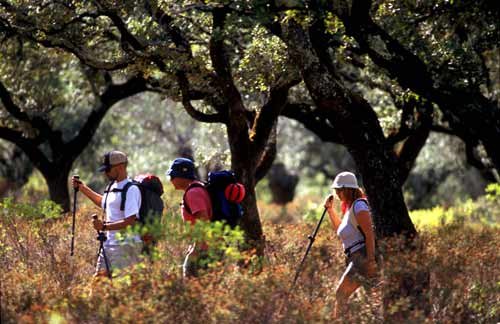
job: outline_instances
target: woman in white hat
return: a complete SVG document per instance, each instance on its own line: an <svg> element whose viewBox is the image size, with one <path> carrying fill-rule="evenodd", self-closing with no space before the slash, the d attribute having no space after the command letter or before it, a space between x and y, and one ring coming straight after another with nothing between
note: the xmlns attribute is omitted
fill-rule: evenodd
<svg viewBox="0 0 500 324"><path fill-rule="evenodd" d="M335 199L333 194L328 196L324 205L330 218L334 230L342 241L343 248L346 255L346 263L347 267L340 280L336 290L336 299L334 313L336 319L344 310L350 295L360 286L370 282L376 274L375 249L375 234L372 225L372 219L368 203L362 191L359 187L355 175L350 172L341 172L335 178L331 188L335 190L336 195L341 202L342 218L337 214L334 207L334 203Z"/></svg>

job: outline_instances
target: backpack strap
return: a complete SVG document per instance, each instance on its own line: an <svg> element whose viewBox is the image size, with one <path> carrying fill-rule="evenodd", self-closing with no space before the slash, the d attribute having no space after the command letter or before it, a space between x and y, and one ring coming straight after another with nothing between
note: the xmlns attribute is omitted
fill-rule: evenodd
<svg viewBox="0 0 500 324"><path fill-rule="evenodd" d="M121 190L121 197L120 210L123 211L124 211L126 199L126 194L129 188L133 185L139 186L136 182L132 181L130 181L126 183L122 189L115 190L117 191L115 192L120 192Z"/></svg>
<svg viewBox="0 0 500 324"><path fill-rule="evenodd" d="M113 181L115 180L111 181L108 185L107 189L104 191L105 195L104 205L103 210L104 210L104 214L106 214L107 201L109 193L110 192L114 191L109 189L111 188L112 184L113 185L115 181Z"/></svg>
<svg viewBox="0 0 500 324"><path fill-rule="evenodd" d="M183 205L186 210L189 214L192 214L191 208L188 205L186 199L188 191L192 189L197 187L206 189L205 184L201 182L195 181L190 184L185 191L183 197Z"/></svg>
<svg viewBox="0 0 500 324"><path fill-rule="evenodd" d="M354 209L356 202L360 201L364 201L367 205L368 203L367 199L363 198L358 198L352 203L351 208L349 212L349 217L348 219L351 224L356 228L358 229L358 230L362 235L365 241L366 241L366 237L355 217L355 213Z"/></svg>

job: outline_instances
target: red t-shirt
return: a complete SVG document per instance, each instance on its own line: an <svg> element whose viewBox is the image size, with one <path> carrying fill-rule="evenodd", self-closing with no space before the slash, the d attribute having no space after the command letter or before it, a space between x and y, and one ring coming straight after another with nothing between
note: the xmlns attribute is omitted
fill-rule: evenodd
<svg viewBox="0 0 500 324"><path fill-rule="evenodd" d="M210 219L212 218L212 207L210 197L207 190L201 187L195 187L187 190L187 191L184 197L185 202L190 208L191 212L190 214L183 204L181 208L182 217L184 221L188 221L192 224L196 223L197 218L194 214L201 211L206 211Z"/></svg>

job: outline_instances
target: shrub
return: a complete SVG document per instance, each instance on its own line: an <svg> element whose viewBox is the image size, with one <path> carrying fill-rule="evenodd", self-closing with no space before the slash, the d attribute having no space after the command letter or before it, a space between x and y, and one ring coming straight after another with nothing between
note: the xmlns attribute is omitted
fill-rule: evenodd
<svg viewBox="0 0 500 324"><path fill-rule="evenodd" d="M237 249L243 239L240 231L229 232L222 224L201 224L193 228L184 226L176 212L169 209L155 229L160 238L155 261L146 260L110 282L92 280L97 244L89 215L97 209L84 207L77 214L75 256L69 257L71 216L53 214L43 204L32 208L3 200L0 222L0 246L2 273L1 323L62 321L75 322L98 322L263 323L278 322L289 323L332 322L331 316L337 282L345 268L343 251L327 221L322 226L294 290L290 291L292 279L308 243L307 236L314 230L315 222L296 224L276 224L265 220L266 246L265 255L261 258ZM384 258L379 285L371 291L359 290L351 297L344 322L360 323L397 322L393 314L404 314L406 322L465 322L492 323L498 320L498 279L500 275L498 264L499 227L459 220L458 214L467 219L482 219L475 214L485 206L493 206L499 202L483 197L484 201L465 202L446 211L436 209L435 214L451 212L453 217L433 227L423 227L412 250L400 249L400 241L392 239L386 247L389 258ZM228 258L214 262L208 271L198 278L188 280L182 279L180 266L188 243L196 240L208 242L215 250L224 248ZM400 290L401 278L417 278L419 273L429 274L429 285L423 287L421 304L417 304ZM260 272L252 266L264 264ZM55 216L47 220L39 215Z"/></svg>

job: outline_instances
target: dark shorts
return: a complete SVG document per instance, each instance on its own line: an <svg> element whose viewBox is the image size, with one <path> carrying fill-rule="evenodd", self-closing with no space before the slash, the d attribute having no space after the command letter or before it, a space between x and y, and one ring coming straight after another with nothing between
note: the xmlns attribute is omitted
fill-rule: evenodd
<svg viewBox="0 0 500 324"><path fill-rule="evenodd" d="M340 282L342 282L346 276L351 280L358 283L366 288L372 287L374 279L368 275L368 260L366 256L366 250L367 249L363 248L351 254L346 258L346 269L343 274Z"/></svg>

